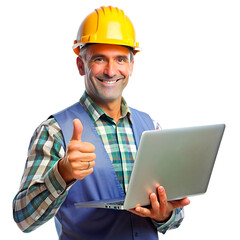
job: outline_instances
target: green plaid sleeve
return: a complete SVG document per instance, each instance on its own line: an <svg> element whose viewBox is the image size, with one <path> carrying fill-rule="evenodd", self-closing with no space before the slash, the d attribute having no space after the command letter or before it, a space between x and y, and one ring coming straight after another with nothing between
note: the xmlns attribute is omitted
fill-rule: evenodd
<svg viewBox="0 0 240 240"><path fill-rule="evenodd" d="M176 208L178 209L174 209L171 217L167 222L163 223L159 223L155 221L152 218L152 221L155 226L160 233L165 234L168 230L175 229L179 227L184 218L184 209L182 208Z"/></svg>
<svg viewBox="0 0 240 240"><path fill-rule="evenodd" d="M25 232L30 232L47 221L55 215L58 209L67 196L67 191L70 186L66 186L66 184L59 173L57 163L65 154L64 148L62 146L62 133L55 119L50 119L41 124L39 128L35 132L31 140L24 172L21 183L20 189L13 202L13 216L20 229Z"/></svg>

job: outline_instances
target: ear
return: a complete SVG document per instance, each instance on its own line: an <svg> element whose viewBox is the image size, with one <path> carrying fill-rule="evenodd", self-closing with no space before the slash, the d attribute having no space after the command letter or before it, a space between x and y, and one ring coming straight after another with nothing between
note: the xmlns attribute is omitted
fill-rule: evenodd
<svg viewBox="0 0 240 240"><path fill-rule="evenodd" d="M132 76L133 69L134 63L134 61L133 61L129 64L131 64L130 67L130 76Z"/></svg>
<svg viewBox="0 0 240 240"><path fill-rule="evenodd" d="M84 63L81 57L82 56L78 56L76 60L76 62L79 72L81 76L85 75L85 72Z"/></svg>

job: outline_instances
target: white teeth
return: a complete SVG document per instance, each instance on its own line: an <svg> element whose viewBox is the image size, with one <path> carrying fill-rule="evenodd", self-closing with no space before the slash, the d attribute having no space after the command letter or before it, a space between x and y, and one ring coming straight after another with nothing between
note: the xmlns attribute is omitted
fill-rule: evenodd
<svg viewBox="0 0 240 240"><path fill-rule="evenodd" d="M118 81L104 81L103 79L103 82L109 84L113 84L117 82Z"/></svg>
<svg viewBox="0 0 240 240"><path fill-rule="evenodd" d="M107 84L113 84L119 81L121 79L111 80L104 80L100 78L98 78L98 80Z"/></svg>

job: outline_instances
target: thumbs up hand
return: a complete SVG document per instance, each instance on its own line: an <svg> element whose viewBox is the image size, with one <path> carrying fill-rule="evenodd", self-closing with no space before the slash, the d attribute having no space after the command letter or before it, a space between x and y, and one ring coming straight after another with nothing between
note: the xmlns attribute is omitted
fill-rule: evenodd
<svg viewBox="0 0 240 240"><path fill-rule="evenodd" d="M74 119L73 122L73 132L72 137L66 148L66 154L64 158L59 161L59 165L58 166L59 172L65 181L67 183L68 183L76 179L81 180L92 173L93 172L93 168L95 165L95 161L94 161L96 157L95 152L94 154L95 149L94 145L90 143L81 141L81 137L83 129L83 127L80 120L78 119Z"/></svg>

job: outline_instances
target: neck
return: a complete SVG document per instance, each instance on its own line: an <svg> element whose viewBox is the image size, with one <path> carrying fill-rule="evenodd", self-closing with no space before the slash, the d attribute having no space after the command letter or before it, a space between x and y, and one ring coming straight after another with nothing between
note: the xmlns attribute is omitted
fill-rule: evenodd
<svg viewBox="0 0 240 240"><path fill-rule="evenodd" d="M102 103L97 103L98 106L109 116L114 119L115 123L117 123L121 116L121 98L120 101L109 102L105 103L106 102Z"/></svg>
<svg viewBox="0 0 240 240"><path fill-rule="evenodd" d="M112 101L101 100L97 98L94 96L92 96L88 93L87 93L90 98L109 116L114 119L115 123L118 123L118 121L122 115L121 112L121 110L122 96L118 97L120 98L115 99Z"/></svg>

